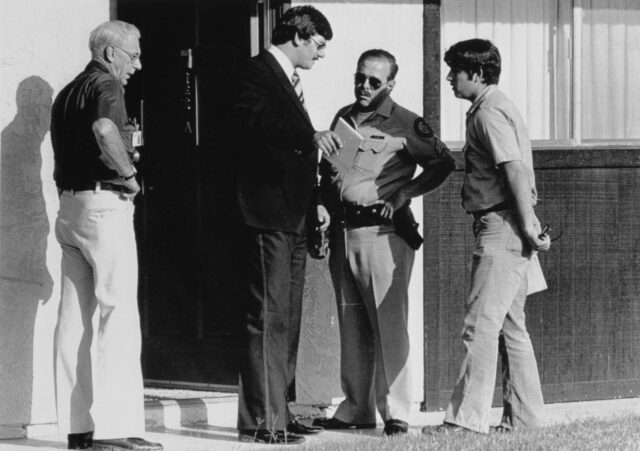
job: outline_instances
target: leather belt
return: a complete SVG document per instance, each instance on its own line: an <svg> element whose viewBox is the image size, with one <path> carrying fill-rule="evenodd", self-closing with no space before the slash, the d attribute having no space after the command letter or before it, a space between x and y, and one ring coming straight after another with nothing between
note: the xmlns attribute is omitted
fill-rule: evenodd
<svg viewBox="0 0 640 451"><path fill-rule="evenodd" d="M387 225L393 222L389 219L385 218L381 216L383 205L376 204L376 205L367 206L351 205L345 205L343 209L343 219L347 227L353 228L366 227L380 225Z"/></svg>
<svg viewBox="0 0 640 451"><path fill-rule="evenodd" d="M513 207L509 201L505 201L500 203L486 209L470 212L475 220L476 220L485 215L489 213L494 212L506 210L509 210Z"/></svg>
<svg viewBox="0 0 640 451"><path fill-rule="evenodd" d="M76 191L92 191L105 190L112 191L120 193L128 194L132 194L131 190L123 185L109 182L94 181L75 185L70 188L64 188L61 190L65 191L67 190L75 192Z"/></svg>

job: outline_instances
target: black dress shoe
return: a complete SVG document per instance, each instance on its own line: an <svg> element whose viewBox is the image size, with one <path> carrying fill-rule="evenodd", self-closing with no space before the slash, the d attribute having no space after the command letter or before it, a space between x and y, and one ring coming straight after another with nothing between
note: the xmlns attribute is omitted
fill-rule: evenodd
<svg viewBox="0 0 640 451"><path fill-rule="evenodd" d="M87 449L92 447L93 441L93 431L89 431L91 432L75 433L68 434L68 449Z"/></svg>
<svg viewBox="0 0 640 451"><path fill-rule="evenodd" d="M97 451L117 451L126 450L149 451L163 450L163 446L159 443L150 442L141 438L133 437L128 438L123 438L107 439L93 440L93 449Z"/></svg>
<svg viewBox="0 0 640 451"><path fill-rule="evenodd" d="M316 418L313 422L313 426L319 426L325 429L330 430L355 429L376 429L376 423L362 423L358 424L348 423L342 421L334 417L330 418Z"/></svg>
<svg viewBox="0 0 640 451"><path fill-rule="evenodd" d="M408 423L404 421L397 419L392 419L385 422L384 430L383 431L383 435L388 436L392 436L400 434L406 434L408 431Z"/></svg>
<svg viewBox="0 0 640 451"><path fill-rule="evenodd" d="M238 440L244 442L264 444L287 445L297 445L305 442L305 438L299 435L282 431L270 431L262 429L253 431L249 430L239 430Z"/></svg>
<svg viewBox="0 0 640 451"><path fill-rule="evenodd" d="M292 421L287 426L287 432L300 435L312 435L317 434L324 430L322 427L315 425L307 425L297 421Z"/></svg>

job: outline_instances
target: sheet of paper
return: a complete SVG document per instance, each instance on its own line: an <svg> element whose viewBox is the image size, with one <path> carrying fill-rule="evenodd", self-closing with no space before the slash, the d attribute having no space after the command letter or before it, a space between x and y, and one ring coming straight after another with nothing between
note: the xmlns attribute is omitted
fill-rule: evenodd
<svg viewBox="0 0 640 451"><path fill-rule="evenodd" d="M533 256L527 268L526 276L528 281L527 290L527 295L528 295L542 291L548 288L546 282L539 260L537 253L534 252Z"/></svg>
<svg viewBox="0 0 640 451"><path fill-rule="evenodd" d="M352 167L359 147L363 140L363 136L361 135L346 122L343 118L339 118L333 131L342 139L343 145L338 155L322 156L342 172L345 172Z"/></svg>

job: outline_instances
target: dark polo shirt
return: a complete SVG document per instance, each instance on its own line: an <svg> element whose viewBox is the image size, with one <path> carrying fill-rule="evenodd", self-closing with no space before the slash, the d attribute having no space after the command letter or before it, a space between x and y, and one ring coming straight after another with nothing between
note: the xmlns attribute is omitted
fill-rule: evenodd
<svg viewBox="0 0 640 451"><path fill-rule="evenodd" d="M59 189L76 189L96 181L110 180L118 177L118 173L105 165L100 159L101 153L92 129L92 124L100 118L110 119L122 131L127 121L127 115L124 98L124 88L119 80L109 73L106 67L98 62L92 60L80 74L59 93L52 107L51 134L54 156L54 179Z"/></svg>

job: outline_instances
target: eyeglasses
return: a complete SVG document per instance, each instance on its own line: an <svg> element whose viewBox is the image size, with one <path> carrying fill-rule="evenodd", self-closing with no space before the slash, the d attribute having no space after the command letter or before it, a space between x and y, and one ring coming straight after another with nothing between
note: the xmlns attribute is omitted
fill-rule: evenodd
<svg viewBox="0 0 640 451"><path fill-rule="evenodd" d="M326 42L323 43L313 36L309 36L309 40L313 41L316 44L317 50L322 50L326 48Z"/></svg>
<svg viewBox="0 0 640 451"><path fill-rule="evenodd" d="M375 90L379 89L383 84L387 83L386 81L384 82L375 77L368 77L361 73L355 73L354 76L354 83L357 85L363 85L369 79L369 84L372 89Z"/></svg>
<svg viewBox="0 0 640 451"><path fill-rule="evenodd" d="M137 63L135 62L140 60L140 54L138 53L130 52L122 48L113 46L113 48L120 50L126 54L130 58L131 62L132 63L134 64Z"/></svg>

